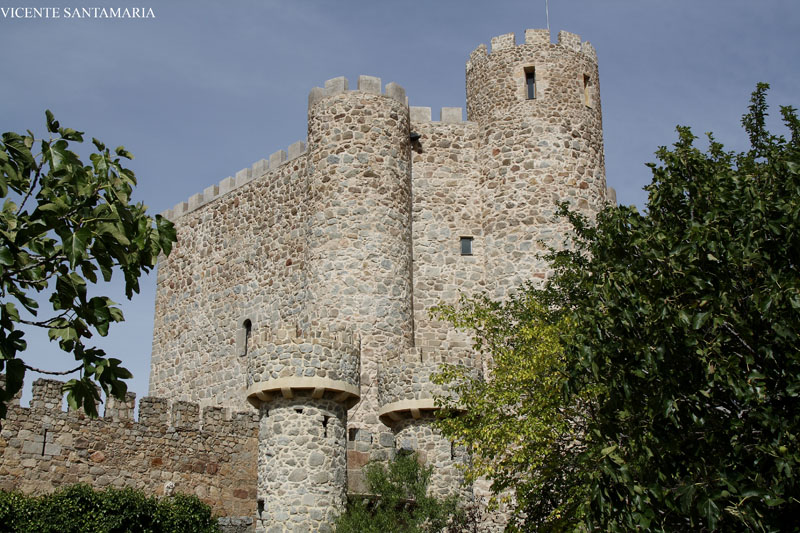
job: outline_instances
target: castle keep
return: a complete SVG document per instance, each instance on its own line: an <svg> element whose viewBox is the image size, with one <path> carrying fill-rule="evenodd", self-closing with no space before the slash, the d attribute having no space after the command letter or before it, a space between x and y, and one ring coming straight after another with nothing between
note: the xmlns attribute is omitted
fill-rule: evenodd
<svg viewBox="0 0 800 533"><path fill-rule="evenodd" d="M459 488L458 464L466 455L441 438L430 425L437 388L429 378L441 362L461 364L480 374L485 364L471 350L471 339L429 316L431 306L480 292L502 299L526 280L547 277L547 266L540 256L548 245L559 245L568 226L554 218L557 202L566 201L590 217L608 200L605 180L598 71L595 49L575 35L561 31L554 45L547 30L527 30L520 45L510 33L473 50L466 65L467 121L459 108L443 108L435 121L430 108L411 106L401 85L362 75L352 87L346 78L334 78L308 94L308 141L298 142L192 196L163 214L175 222L179 239L170 256L159 263L150 388L150 395L214 414L221 408L252 413L253 421L235 426L241 435L252 427L253 491L238 492L259 531L326 531L343 506L346 493L364 491L361 469L369 460L385 460L401 449L414 450L436 469L432 490L443 495L457 489L469 499L470 488ZM203 497L229 513L249 514L220 504L207 492ZM213 431L213 418L203 417L202 431Z"/></svg>

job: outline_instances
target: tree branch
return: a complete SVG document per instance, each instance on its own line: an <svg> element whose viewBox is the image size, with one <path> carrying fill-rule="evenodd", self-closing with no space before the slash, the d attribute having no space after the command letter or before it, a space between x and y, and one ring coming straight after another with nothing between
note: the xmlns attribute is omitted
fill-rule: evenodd
<svg viewBox="0 0 800 533"><path fill-rule="evenodd" d="M26 364L23 366L28 370L44 374L51 375L65 375L73 373L82 369L84 365L80 365L72 370L57 372L59 371L48 371L36 368Z"/></svg>

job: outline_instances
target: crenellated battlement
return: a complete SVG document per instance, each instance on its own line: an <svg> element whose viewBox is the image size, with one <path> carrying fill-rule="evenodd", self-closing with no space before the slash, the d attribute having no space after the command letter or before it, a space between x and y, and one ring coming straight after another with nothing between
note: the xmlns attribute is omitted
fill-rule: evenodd
<svg viewBox="0 0 800 533"><path fill-rule="evenodd" d="M63 411L62 381L39 379L33 383L33 399L30 407L19 406L18 396L10 403L6 418L1 421L0 448L0 489L37 495L77 483L87 483L99 490L109 486L137 488L149 495L160 496L172 491L196 495L212 507L215 514L226 517L222 531L240 532L244 529L225 528L226 524L252 524L257 507L256 503L258 424L257 415L252 412L230 413L228 409L217 407L202 407L194 403L146 397L139 401L139 421L134 420L135 395L128 392L124 400L106 399L105 415L91 419L81 411ZM0 384L6 380L0 373Z"/></svg>
<svg viewBox="0 0 800 533"><path fill-rule="evenodd" d="M395 100L406 106L408 105L408 99L404 88L395 82L387 83L383 92L381 78L372 76L360 75L357 84L357 89L353 90L349 90L349 83L346 77L339 77L326 80L324 87L315 87L311 89L308 98L308 107L310 111L314 105L324 99L333 96L346 93L359 93L382 95Z"/></svg>
<svg viewBox="0 0 800 533"><path fill-rule="evenodd" d="M250 166L240 170L233 176L229 176L223 179L217 184L212 185L193 195L187 200L177 204L172 208L159 214L164 217L174 222L179 218L237 189L250 182L291 162L306 153L306 142L298 141L288 146L288 150L280 150L271 154L268 159L261 159Z"/></svg>
<svg viewBox="0 0 800 533"><path fill-rule="evenodd" d="M307 150L306 141L297 141L284 150L275 151L266 159L262 159L226 178L189 197L186 201L176 204L173 208L160 213L164 218L174 221L266 174L273 171L305 154ZM389 82L383 89L381 79L377 77L361 75L359 77L356 90L349 90L349 83L346 77L339 77L326 80L324 87L314 87L309 94L309 109L317 102L327 97L345 93L353 93L380 94L408 106L408 99L404 88L397 83ZM461 122L461 108L442 108L442 122Z"/></svg>
<svg viewBox="0 0 800 533"><path fill-rule="evenodd" d="M591 43L587 41L582 42L579 35L565 31L559 31L557 35L557 43L552 43L549 29L526 29L524 35L524 43L517 45L515 32L493 37L490 41L490 50L485 44L481 44L472 51L466 65L467 72L474 65L487 59L492 54L517 48L519 46L535 46L540 47L544 46L559 47L584 55L595 63L597 59L597 54Z"/></svg>
<svg viewBox="0 0 800 533"><path fill-rule="evenodd" d="M463 118L463 107L442 107L440 111L440 117L438 121L432 121L432 110L430 107L418 106L410 106L409 110L412 123L419 123L438 122L444 124L462 123L466 122Z"/></svg>
<svg viewBox="0 0 800 533"><path fill-rule="evenodd" d="M207 433L252 436L257 432L257 418L253 412L232 412L228 408L212 407L201 408L198 403L181 401L171 402L164 398L144 397L139 400L139 417L136 421L133 415L136 397L135 393L128 392L123 402L110 396L105 399L105 413L92 422L99 424L125 422L134 423L139 430L148 431L193 431ZM51 379L37 379L32 385L32 396L30 407L21 407L18 394L8 407L14 410L16 419L27 418L41 420L42 415L71 418L87 418L82 410L62 410L65 394L62 390L64 382ZM0 383L4 384L5 376L0 374Z"/></svg>

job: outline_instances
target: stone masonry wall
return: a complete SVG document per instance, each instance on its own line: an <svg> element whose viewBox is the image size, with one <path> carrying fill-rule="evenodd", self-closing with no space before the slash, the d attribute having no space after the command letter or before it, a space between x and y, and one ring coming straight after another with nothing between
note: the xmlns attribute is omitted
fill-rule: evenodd
<svg viewBox="0 0 800 533"><path fill-rule="evenodd" d="M485 251L478 190L479 172L478 155L480 147L478 125L473 122L462 122L461 107L443 111L440 122L431 122L431 108L411 107L412 130L421 136L412 146L413 176L412 181L413 207L414 303L415 346L427 352L436 351L462 350L471 347L471 340L462 332L457 331L448 324L430 317L430 308L443 302L456 303L460 293L471 295L485 289L484 274ZM472 237L473 255L460 255L460 237Z"/></svg>
<svg viewBox="0 0 800 533"><path fill-rule="evenodd" d="M166 489L195 495L211 506L215 513L228 517L226 523L252 524L256 509L256 468L258 425L255 411L229 414L225 409L214 407L201 410L196 403L175 402L170 406L165 399L146 397L139 402L139 421L132 419L135 395L129 394L125 402L108 402L104 418L89 419L81 412L62 412L61 381L37 380L33 385L33 397L29 408L19 407L19 398L11 405L0 432L0 488L32 494L46 493L66 485L82 482L99 489L110 486L138 488L151 495L163 495Z"/></svg>
<svg viewBox="0 0 800 533"><path fill-rule="evenodd" d="M423 361L406 359L401 361L393 361L381 367L379 377L379 400L382 407L387 405L400 403L412 400L432 400L436 397L446 397L452 394L447 387L433 383L431 376L439 371L442 361L464 368L468 375L476 378L481 370L471 358L465 357L458 358L453 354L441 354L440 360L427 360Z"/></svg>
<svg viewBox="0 0 800 533"><path fill-rule="evenodd" d="M428 414L418 419L408 418L398 422L394 428L397 449L406 452L417 452L418 460L428 467L433 467L428 493L437 497L459 496L460 503L465 504L472 500L472 491L470 487L463 485L464 477L463 472L459 467L468 463L468 455L464 446L455 446L437 430L433 427L434 415Z"/></svg>
<svg viewBox="0 0 800 533"><path fill-rule="evenodd" d="M304 293L304 256L305 158L301 155L284 163L285 152L278 153L279 166L265 170L262 166L245 170L237 176L239 186L188 213L181 216L177 224L178 240L168 260L159 261L150 387L150 394L199 403L245 409L246 355L241 340L244 320L250 320L253 336L280 320L295 321L302 308Z"/></svg>

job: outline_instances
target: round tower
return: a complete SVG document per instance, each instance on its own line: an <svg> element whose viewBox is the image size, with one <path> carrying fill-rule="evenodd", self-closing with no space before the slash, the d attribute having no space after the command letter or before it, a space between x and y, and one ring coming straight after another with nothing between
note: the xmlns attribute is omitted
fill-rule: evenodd
<svg viewBox="0 0 800 533"><path fill-rule="evenodd" d="M451 396L453 392L431 381L431 376L439 371L441 365L445 360L444 354L423 360L418 349L408 351L405 357L382 365L379 374L379 415L382 422L391 428L395 437L395 448L397 452L415 452L424 465L434 467L428 493L441 497L458 495L463 502L472 498L471 488L464 485L464 476L458 465L465 465L469 458L465 448L455 445L443 436L432 424L439 409L434 398ZM449 353L446 358L447 362L465 367L474 376L478 372L469 354L460 357Z"/></svg>
<svg viewBox="0 0 800 533"><path fill-rule="evenodd" d="M487 289L492 297L503 298L526 279L546 277L548 267L540 255L550 246L560 246L570 228L565 220L556 220L557 203L568 201L573 208L591 217L603 206L606 194L597 54L588 42L581 43L579 36L561 31L556 44L551 43L548 30L526 30L524 44L516 45L514 33L492 38L490 53L483 44L472 53L466 67L467 107L468 119L478 123L483 140L480 185L486 256Z"/></svg>
<svg viewBox="0 0 800 533"><path fill-rule="evenodd" d="M382 94L380 78L360 76L357 90L351 91L345 78L328 79L324 88L313 88L309 96L308 131L308 171L307 285L306 312L309 325L334 330L353 328L361 337L362 381L365 385L363 402L354 412L352 424L378 432L376 387L368 388L376 379L378 361L397 356L413 342L413 321L411 271L411 174L409 113L404 88L389 82Z"/></svg>
<svg viewBox="0 0 800 533"><path fill-rule="evenodd" d="M347 410L359 401L359 342L348 332L320 332L304 334L293 327L273 330L253 339L252 353L249 359L247 400L259 409L260 423L258 453L258 500L257 533L280 533L289 531L318 532L332 532L332 523L343 510L346 502L346 446Z"/></svg>

